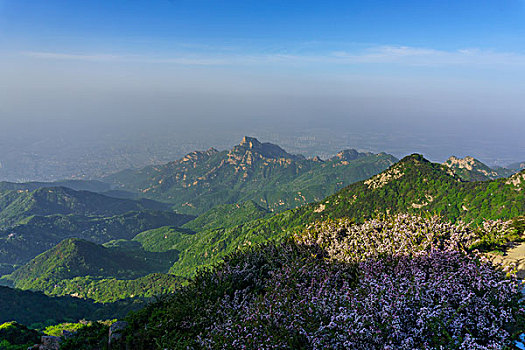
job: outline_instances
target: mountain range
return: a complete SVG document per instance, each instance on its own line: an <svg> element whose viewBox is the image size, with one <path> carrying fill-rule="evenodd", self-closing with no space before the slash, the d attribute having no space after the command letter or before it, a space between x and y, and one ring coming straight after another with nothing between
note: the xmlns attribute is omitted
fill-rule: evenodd
<svg viewBox="0 0 525 350"><path fill-rule="evenodd" d="M121 303L125 300L138 300L176 291L202 270L212 267L230 255L268 241L281 241L318 223L344 218L356 222L400 214L437 215L451 223L464 222L476 227L488 219L516 220L525 214L525 170L492 169L472 157L461 159L452 157L443 164L433 163L416 153L399 161L385 153L375 154L346 150L327 160L291 155L278 146L246 137L230 151L193 152L181 159L167 164L120 172L99 182L87 183L73 182L78 190L66 187L48 187L48 183L0 184L0 267L1 283L23 289L41 291L50 296L72 296L104 303ZM497 248L512 237L486 239L484 249ZM515 231L523 230L521 220L514 223ZM84 314L92 314L94 309L89 307ZM90 185L95 192L85 191Z"/></svg>
<svg viewBox="0 0 525 350"><path fill-rule="evenodd" d="M218 151L212 148L206 151L192 152L179 160L162 165L151 166L138 170L126 170L102 179L120 189L139 194L144 197L172 204L177 212L191 214L201 214L217 205L244 202L250 200L271 211L281 211L299 206L309 202L319 200L351 183L365 179L384 170L398 160L394 157L387 154L360 153L355 150L343 150L333 157L324 161L317 157L310 159L297 155L290 154L278 146L270 143L262 143L252 137L244 137L241 143L228 151Z"/></svg>
<svg viewBox="0 0 525 350"><path fill-rule="evenodd" d="M448 166L430 162L416 154L404 158L385 171L366 180L350 185L322 201L308 204L296 209L274 214L252 202L230 205L221 205L182 225L161 227L139 233L133 239L117 241L120 246L139 244L144 251L157 254L169 252L176 254L176 258L170 262L169 273L180 276L192 276L198 268L214 264L240 247L246 247L269 240L278 239L289 232L302 229L315 222L346 217L358 221L373 217L403 213L420 214L430 213L439 215L453 222L460 220L477 223L485 219L510 219L525 214L525 170L510 177L482 182L466 182L452 172ZM34 283L42 273L27 274L38 266L45 265L49 275L58 275L49 258L57 255L51 250L16 271L10 278L14 280L16 286L43 290L51 294L52 290ZM94 274L90 273L80 273L74 276L65 276L69 279ZM114 274L99 277L120 277ZM159 269L148 272L167 272ZM94 256L103 254L88 253Z"/></svg>
<svg viewBox="0 0 525 350"><path fill-rule="evenodd" d="M525 170L510 177L483 182L465 182L444 165L430 162L420 155L415 154L406 157L385 171L366 180L352 184L319 202L312 203L269 217L246 222L236 226L201 231L194 235L183 237L176 246L170 244L170 249L180 250L180 257L170 270L173 274L184 275L192 275L198 267L206 266L217 262L240 247L246 247L283 236L290 232L303 229L314 222L342 218L348 218L360 221L370 218L406 213L422 215L436 214L452 222L463 221L476 225L487 219L512 219L525 214ZM150 240L157 240L157 246L161 248L162 242L154 232L162 232L167 235L180 233L171 233L162 228L149 231Z"/></svg>

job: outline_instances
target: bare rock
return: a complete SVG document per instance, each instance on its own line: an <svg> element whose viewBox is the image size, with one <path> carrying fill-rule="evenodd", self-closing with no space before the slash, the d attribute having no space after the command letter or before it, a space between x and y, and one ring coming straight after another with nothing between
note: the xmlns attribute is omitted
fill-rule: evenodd
<svg viewBox="0 0 525 350"><path fill-rule="evenodd" d="M113 345L118 342L122 339L122 331L127 327L128 323L124 321L117 321L110 326L109 330L108 345L110 349L112 345Z"/></svg>
<svg viewBox="0 0 525 350"><path fill-rule="evenodd" d="M61 337L55 336L42 336L41 339L41 343L39 349L42 350L59 350L60 348Z"/></svg>

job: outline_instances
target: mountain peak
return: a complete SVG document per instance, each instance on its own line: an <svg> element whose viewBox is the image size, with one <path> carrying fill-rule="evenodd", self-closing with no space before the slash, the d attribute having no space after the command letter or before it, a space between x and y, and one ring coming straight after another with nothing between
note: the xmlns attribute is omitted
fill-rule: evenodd
<svg viewBox="0 0 525 350"><path fill-rule="evenodd" d="M465 168L469 170L472 170L475 165L478 164L482 164L481 162L471 156L467 156L463 158L459 158L455 156L452 156L447 159L444 164L450 167L455 166L456 166L460 168Z"/></svg>
<svg viewBox="0 0 525 350"><path fill-rule="evenodd" d="M452 156L443 163L447 167L463 180L468 181L485 181L508 176L508 170L502 168L500 172L491 168L477 159L471 156L467 156L463 158L460 158Z"/></svg>
<svg viewBox="0 0 525 350"><path fill-rule="evenodd" d="M409 163L415 163L419 162L426 163L430 163L423 155L415 153L412 154L407 156L406 156L399 161L398 164Z"/></svg>
<svg viewBox="0 0 525 350"><path fill-rule="evenodd" d="M248 150L253 151L257 153L266 158L275 158L298 159L302 159L305 157L290 154L283 149L279 146L271 143L262 143L254 137L245 136L239 145L234 147L233 151L236 153L240 151L244 153Z"/></svg>
<svg viewBox="0 0 525 350"><path fill-rule="evenodd" d="M337 153L335 157L340 159L341 160L345 160L349 161L350 160L354 160L358 158L359 157L359 153L354 149L345 149L347 150L343 150L338 153Z"/></svg>
<svg viewBox="0 0 525 350"><path fill-rule="evenodd" d="M244 136L240 144L238 145L247 148L254 149L262 147L262 143L255 138L254 137Z"/></svg>

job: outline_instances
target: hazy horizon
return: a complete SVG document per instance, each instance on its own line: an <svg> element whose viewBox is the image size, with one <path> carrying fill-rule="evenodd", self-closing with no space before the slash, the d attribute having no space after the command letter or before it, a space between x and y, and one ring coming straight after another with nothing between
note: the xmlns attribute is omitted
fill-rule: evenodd
<svg viewBox="0 0 525 350"><path fill-rule="evenodd" d="M38 167L39 161L79 163L96 153L102 165L121 155L124 159L120 167L171 160L194 147L226 148L239 142L245 133L265 141L277 143L292 152L329 154L345 148L391 153L398 157L418 151L433 161L443 161L450 156L471 155L493 166L525 161L525 49L522 38L525 34L525 1L460 1L440 4L411 1L356 2L280 1L255 2L167 1L92 1L88 2L0 0L0 165L0 177L8 165L23 159L26 165ZM296 140L302 137L316 138L310 148L303 148Z"/></svg>

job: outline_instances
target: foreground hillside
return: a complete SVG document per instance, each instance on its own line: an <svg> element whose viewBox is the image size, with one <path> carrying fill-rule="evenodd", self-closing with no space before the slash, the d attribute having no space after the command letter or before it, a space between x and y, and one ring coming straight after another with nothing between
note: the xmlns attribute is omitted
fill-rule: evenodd
<svg viewBox="0 0 525 350"><path fill-rule="evenodd" d="M125 342L132 349L245 348L272 349L385 349L443 348L458 349L498 349L508 347L523 329L524 317L517 280L507 278L490 264L471 253L467 247L472 246L486 234L464 226L456 226L438 219L403 215L389 219L368 221L362 224L354 224L346 220L324 223L295 235L281 243L272 243L233 254L211 271L198 274L189 285L129 316ZM501 235L510 229L502 222L493 224L502 227Z"/></svg>
<svg viewBox="0 0 525 350"><path fill-rule="evenodd" d="M389 344L393 348L498 348L511 342L515 332L521 331L518 285L472 252L476 249L484 251L505 247L508 242L523 239L523 222L515 219L525 213L525 171L506 178L482 182L466 182L445 165L431 163L418 154L407 157L371 178L350 185L321 201L276 214L254 201L216 206L196 218L179 216L179 223L119 233L116 225L114 231L94 229L107 235L99 236L105 246L78 239L67 239L19 268L7 278L18 287L42 290L51 295L71 295L107 302L134 297L148 298L158 294L171 293L128 319L131 324L126 342L130 348L219 348L232 343L234 348L250 348L266 339L268 344L281 348L382 348L379 344ZM20 226L37 222L53 231L61 226L53 217L70 220L76 215L32 216L19 222ZM200 268L214 266L213 270L197 272ZM107 220L107 217L90 217L89 220ZM194 276L187 286L185 278ZM473 321L482 319L483 327Z"/></svg>
<svg viewBox="0 0 525 350"><path fill-rule="evenodd" d="M256 138L245 137L240 144L229 151L219 151L212 149L202 152L192 152L180 160L163 165L151 166L137 171L127 170L108 177L103 180L112 183L127 191L137 192L146 197L174 204L174 209L182 213L200 214L217 205L243 202L251 200L268 210L279 211L300 206L306 203L319 200L351 183L368 178L384 170L398 159L386 154L360 153L354 150L346 150L323 162L320 158L309 159L288 153L277 145L259 142Z"/></svg>

